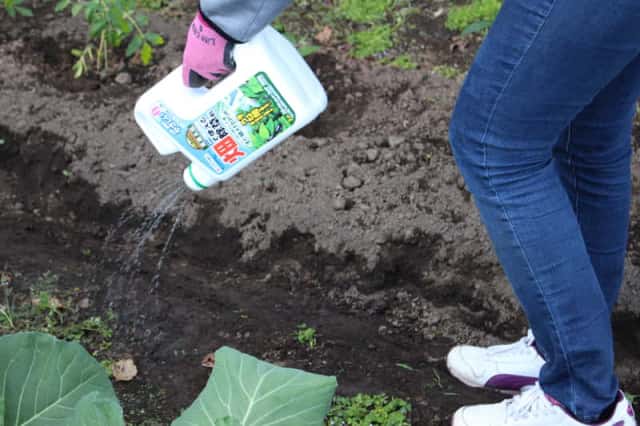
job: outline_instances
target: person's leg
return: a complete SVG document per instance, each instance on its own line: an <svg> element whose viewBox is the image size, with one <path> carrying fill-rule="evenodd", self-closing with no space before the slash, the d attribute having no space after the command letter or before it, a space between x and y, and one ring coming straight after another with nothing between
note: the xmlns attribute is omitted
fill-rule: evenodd
<svg viewBox="0 0 640 426"><path fill-rule="evenodd" d="M631 188L630 162L631 158L631 132L640 90L640 57L638 57L587 106L572 122L553 149L554 163L568 194L582 232L591 261L610 311L614 308L622 281L628 234Z"/></svg>
<svg viewBox="0 0 640 426"><path fill-rule="evenodd" d="M604 5L598 0L583 0L580 5L564 0L507 0L481 48L463 86L451 123L451 143L457 162L477 205L503 267L523 307L547 362L541 372L540 382L545 392L563 404L582 421L593 421L615 400L618 384L613 372L612 336L607 302L602 292L569 197L562 184L552 160L552 148L560 135L579 114L640 52L640 4L637 0L613 1Z"/></svg>

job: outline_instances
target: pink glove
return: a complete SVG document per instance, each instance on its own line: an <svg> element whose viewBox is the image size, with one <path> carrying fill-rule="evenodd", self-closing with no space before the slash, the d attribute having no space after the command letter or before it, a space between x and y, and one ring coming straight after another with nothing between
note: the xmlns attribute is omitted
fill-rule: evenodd
<svg viewBox="0 0 640 426"><path fill-rule="evenodd" d="M199 11L190 26L183 57L183 83L190 87L201 87L208 81L218 82L236 69L232 53L235 44L217 32L206 20Z"/></svg>

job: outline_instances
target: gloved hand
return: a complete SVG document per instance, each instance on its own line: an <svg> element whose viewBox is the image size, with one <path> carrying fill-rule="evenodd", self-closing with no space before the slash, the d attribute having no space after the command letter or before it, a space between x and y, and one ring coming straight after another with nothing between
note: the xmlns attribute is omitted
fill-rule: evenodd
<svg viewBox="0 0 640 426"><path fill-rule="evenodd" d="M208 81L219 81L235 70L235 63L232 55L235 44L216 31L198 11L189 29L187 40L183 56L183 83L190 87L201 87Z"/></svg>

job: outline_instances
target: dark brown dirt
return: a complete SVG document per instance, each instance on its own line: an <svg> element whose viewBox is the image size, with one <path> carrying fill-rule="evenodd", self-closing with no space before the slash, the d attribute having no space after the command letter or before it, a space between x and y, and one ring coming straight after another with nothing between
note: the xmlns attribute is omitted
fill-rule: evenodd
<svg viewBox="0 0 640 426"><path fill-rule="evenodd" d="M154 28L168 37L169 44L159 52L160 63L146 70L129 63L118 64L108 73L79 80L71 79L69 50L82 44L84 29L78 21L50 14L50 5L39 8L39 26L29 19L0 19L0 168L0 241L0 265L19 276L16 290L26 295L34 278L49 270L60 276L60 288L77 288L93 302L89 313L101 315L112 308L117 316L112 358L132 354L141 372L133 382L116 386L129 420L135 424L148 420L166 425L197 396L210 372L199 364L204 355L225 344L275 363L338 376L341 394L384 392L407 399L413 404L412 425L447 425L452 412L462 404L501 399L500 395L467 389L447 374L443 359L450 346L458 342L491 343L519 338L526 326L451 157L446 139L447 120L460 83L431 74L432 66L446 63L464 66L472 58L472 51L450 53L451 35L441 29L442 18L430 19L426 3L407 42L423 54L419 71L403 71L346 59L338 52L325 50L309 59L330 94L330 108L315 123L234 180L199 197L187 194L147 242L140 267L122 272L136 249L131 237L166 193L157 190L177 181L183 160L159 157L145 141L130 115L136 97L179 62L185 20L154 19ZM615 321L620 376L627 392L640 394L640 334L638 330L640 257L638 214L635 206L625 291ZM303 322L319 330L318 347L306 349L292 338L297 325ZM180 213L184 221L160 270L157 265L174 219ZM362 179L363 186L352 191L342 188L341 179L350 174ZM132 85L119 86L112 77L123 70L132 76ZM371 162L363 153L374 148L380 156ZM334 209L335 199L346 198L345 209ZM389 136L401 136L401 144L389 144Z"/></svg>

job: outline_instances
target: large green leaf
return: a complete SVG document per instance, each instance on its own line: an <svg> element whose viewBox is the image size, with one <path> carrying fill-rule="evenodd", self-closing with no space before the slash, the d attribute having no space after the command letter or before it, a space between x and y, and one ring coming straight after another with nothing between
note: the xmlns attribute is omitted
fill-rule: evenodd
<svg viewBox="0 0 640 426"><path fill-rule="evenodd" d="M177 426L317 426L322 425L337 385L335 378L275 366L229 348L225 347L218 350L215 355L215 367L206 387L196 400L172 425Z"/></svg>
<svg viewBox="0 0 640 426"><path fill-rule="evenodd" d="M117 400L113 397L106 397L97 392L93 392L80 400L74 409L74 414L72 418L67 424L77 426L116 425L122 425L122 410Z"/></svg>
<svg viewBox="0 0 640 426"><path fill-rule="evenodd" d="M0 401L4 400L4 424L15 426L120 426L124 425L122 412L104 368L85 351L79 344L61 341L52 336L39 333L20 333L0 338Z"/></svg>

